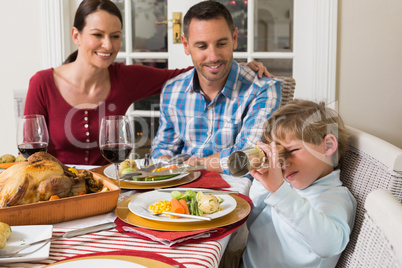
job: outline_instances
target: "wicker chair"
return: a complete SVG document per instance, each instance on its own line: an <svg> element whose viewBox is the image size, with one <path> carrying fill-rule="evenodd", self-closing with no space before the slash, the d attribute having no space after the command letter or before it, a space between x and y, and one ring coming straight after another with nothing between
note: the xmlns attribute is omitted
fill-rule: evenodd
<svg viewBox="0 0 402 268"><path fill-rule="evenodd" d="M294 97L295 85L296 85L295 80L291 77L279 76L275 78L280 81L281 81L281 105L279 106L283 106L290 101L292 101Z"/></svg>
<svg viewBox="0 0 402 268"><path fill-rule="evenodd" d="M393 267L397 268L402 267L402 204L388 191L382 189L378 189L368 194L365 204L366 213L354 251L350 266L353 267Z"/></svg>
<svg viewBox="0 0 402 268"><path fill-rule="evenodd" d="M357 210L355 224L348 245L338 261L337 267L351 267L351 261L355 252L356 244L362 225L364 218L364 204L369 193L376 189L384 189L389 191L398 200L402 200L402 149L396 147L378 138L348 126L348 131L350 135L350 147L343 159L341 163L341 181L346 185L357 200Z"/></svg>

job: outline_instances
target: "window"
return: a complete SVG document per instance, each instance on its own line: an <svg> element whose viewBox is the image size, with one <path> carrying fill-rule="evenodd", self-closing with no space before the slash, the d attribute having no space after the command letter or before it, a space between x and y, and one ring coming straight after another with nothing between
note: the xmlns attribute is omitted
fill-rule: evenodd
<svg viewBox="0 0 402 268"><path fill-rule="evenodd" d="M337 0L330 0L326 1L316 0L295 1L291 0L218 0L227 6L232 14L236 27L239 27L239 47L234 54L235 60L253 60L262 61L272 73L278 76L293 76L296 81L296 87L295 96L315 100L325 100L329 103L335 103L336 47L337 23ZM199 0L113 0L121 9L124 15L124 39L122 48L117 60L130 64L144 64L158 67L181 68L191 64L191 60L184 56L181 44L171 44L172 36L172 25L155 25L156 20L161 21L171 19L173 11L182 11L184 15L187 9ZM59 65L72 50L70 32L75 11L80 2L79 0L43 0L44 25L46 38L45 48L47 52L44 60L49 67ZM158 117L157 113L148 110L152 104L158 105L158 96L135 104L132 111L147 117ZM247 38L251 31L253 38Z"/></svg>

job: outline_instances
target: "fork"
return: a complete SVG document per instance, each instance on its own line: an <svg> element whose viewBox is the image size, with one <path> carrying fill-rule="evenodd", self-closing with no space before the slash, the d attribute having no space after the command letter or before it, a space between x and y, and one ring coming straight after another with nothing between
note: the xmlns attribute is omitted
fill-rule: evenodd
<svg viewBox="0 0 402 268"><path fill-rule="evenodd" d="M169 159L163 160L160 162L160 166L159 164L156 164L153 166L158 167L172 165L176 164L177 165L183 164L183 162L187 160L192 156L188 154L178 154ZM152 154L152 150L150 153L145 155L144 163L147 162L148 164ZM146 166L148 165L144 165L144 167Z"/></svg>
<svg viewBox="0 0 402 268"><path fill-rule="evenodd" d="M144 158L144 162L142 166L138 171L146 171L148 172L161 167L175 164L177 165L181 164L192 156L185 154L181 154L177 155L170 159L166 160L162 160L162 161L155 164L151 164L152 160L152 154L153 150L151 150L150 153L146 154Z"/></svg>
<svg viewBox="0 0 402 268"><path fill-rule="evenodd" d="M157 213L151 212L145 208L144 207L140 207L144 210L150 214L156 216L165 215L169 215L186 218L198 219L202 220L211 221L211 218L209 217L201 216L186 214L171 212L165 212Z"/></svg>
<svg viewBox="0 0 402 268"><path fill-rule="evenodd" d="M150 153L145 154L144 160L144 164L143 167L146 167L150 165L150 160L152 156L153 151L152 147L149 152Z"/></svg>
<svg viewBox="0 0 402 268"><path fill-rule="evenodd" d="M186 172L197 171L204 170L206 169L204 165L199 165L201 166L186 166L172 169L162 170L163 171L150 172L142 170L139 170L127 173L120 177L120 180L130 180L134 178L143 178L153 176L161 176L178 174Z"/></svg>

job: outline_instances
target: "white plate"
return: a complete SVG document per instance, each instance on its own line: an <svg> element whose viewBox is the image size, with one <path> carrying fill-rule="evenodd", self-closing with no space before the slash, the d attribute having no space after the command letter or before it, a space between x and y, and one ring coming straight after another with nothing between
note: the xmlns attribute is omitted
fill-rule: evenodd
<svg viewBox="0 0 402 268"><path fill-rule="evenodd" d="M53 225L28 225L26 226L11 226L12 232L10 236L4 249L13 248L27 244L33 242L52 237ZM37 261L49 258L50 243L48 243L37 251L31 254L20 257L0 258L0 263L25 262ZM44 244L39 244L25 249L20 252L22 254L31 252L38 248Z"/></svg>
<svg viewBox="0 0 402 268"><path fill-rule="evenodd" d="M68 164L64 164L68 167L74 168L77 169L82 169L89 170L94 169L102 166L96 165L84 165Z"/></svg>
<svg viewBox="0 0 402 268"><path fill-rule="evenodd" d="M179 174L176 176L168 179L157 181L140 181L126 180L124 181L131 184L144 185L148 185L159 184L159 183L178 180L185 177L186 176L190 174L188 173L181 173L183 174ZM116 176L115 169L114 165L110 165L104 169L104 174L108 177L114 179L116 179ZM141 164L139 165L139 161L143 160L141 159L139 160L135 160L138 166L141 166ZM159 162L155 160L155 163Z"/></svg>
<svg viewBox="0 0 402 268"><path fill-rule="evenodd" d="M201 221L197 219L175 218L171 218L167 215L163 215L159 216L152 215L149 209L149 206L156 203L161 200L171 200L170 192L150 191L139 195L135 197L129 202L128 207L131 212L139 216L144 218L158 221L171 222L194 222ZM235 199L229 195L215 195L221 197L224 201L220 205L223 209L219 211L211 214L204 214L212 219L216 219L224 216L232 212L236 208L237 204ZM209 189L193 188L177 188L178 191L183 192L189 189L196 191L194 192L203 191L210 191ZM147 211L143 210L144 207Z"/></svg>
<svg viewBox="0 0 402 268"><path fill-rule="evenodd" d="M101 258L103 259L96 259L72 260L67 262L55 264L51 265L51 267L64 268L72 268L70 267L79 268L86 268L105 267L109 267L130 268L146 268L148 267L138 264L134 263L130 261L111 259Z"/></svg>

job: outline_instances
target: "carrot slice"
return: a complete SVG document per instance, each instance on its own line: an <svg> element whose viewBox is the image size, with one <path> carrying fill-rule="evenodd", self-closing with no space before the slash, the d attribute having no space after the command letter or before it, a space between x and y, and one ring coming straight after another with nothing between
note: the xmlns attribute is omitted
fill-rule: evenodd
<svg viewBox="0 0 402 268"><path fill-rule="evenodd" d="M178 168L178 166L176 165L171 165L173 166L165 167L161 167L153 170L152 172L156 172L166 170Z"/></svg>
<svg viewBox="0 0 402 268"><path fill-rule="evenodd" d="M187 203L184 199L180 199L179 201L183 207L184 209L184 213L186 214L190 214L189 209Z"/></svg>
<svg viewBox="0 0 402 268"><path fill-rule="evenodd" d="M172 212L179 213L183 213L181 214L185 213L185 210L181 203L176 199L172 198L174 199L171 199Z"/></svg>
<svg viewBox="0 0 402 268"><path fill-rule="evenodd" d="M49 199L49 201L60 199L58 195L52 195Z"/></svg>
<svg viewBox="0 0 402 268"><path fill-rule="evenodd" d="M163 168L163 170L166 170L178 168L178 166L176 165L171 165L173 166Z"/></svg>
<svg viewBox="0 0 402 268"><path fill-rule="evenodd" d="M16 164L20 163L22 162L13 162L9 163L0 163L0 168L2 169L6 169Z"/></svg>

